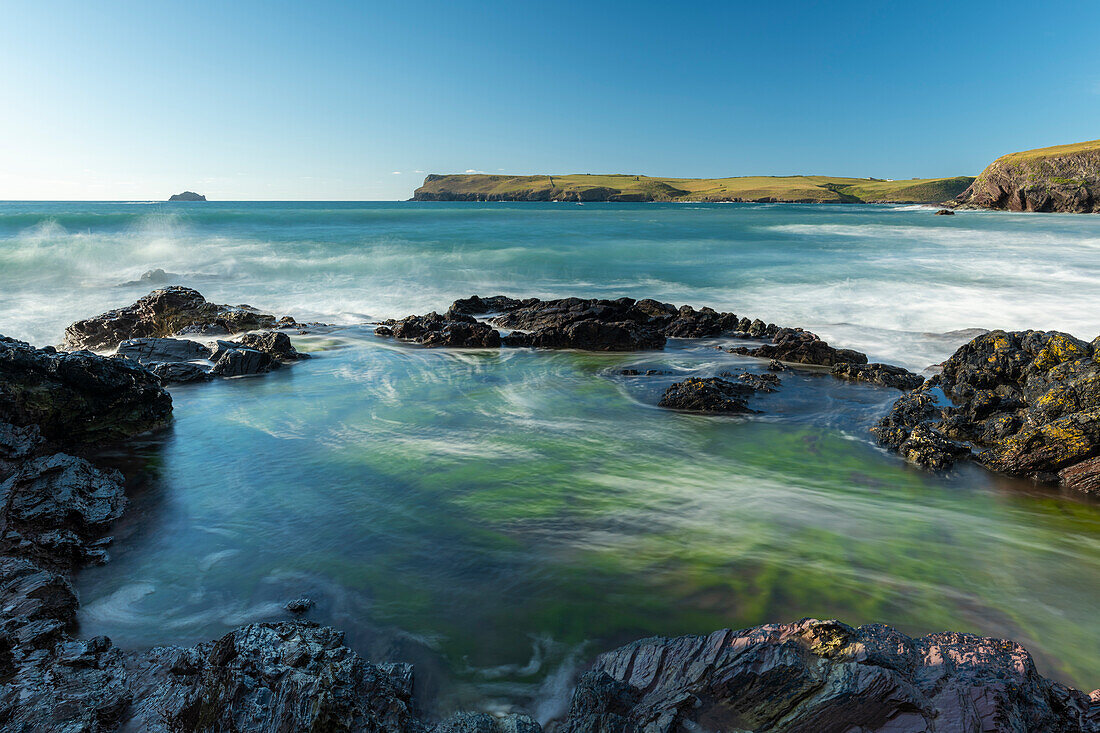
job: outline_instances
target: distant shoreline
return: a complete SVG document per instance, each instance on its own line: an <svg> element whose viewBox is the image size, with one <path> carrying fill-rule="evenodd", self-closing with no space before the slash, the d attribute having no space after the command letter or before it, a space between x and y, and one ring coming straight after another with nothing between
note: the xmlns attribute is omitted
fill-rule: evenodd
<svg viewBox="0 0 1100 733"><path fill-rule="evenodd" d="M897 180L819 176L704 178L659 178L637 175L603 175L583 174L518 176L475 174L433 175L426 177L423 185L414 192L412 201L534 202L689 203L862 203L933 204L953 200L976 180L968 175L948 178Z"/></svg>

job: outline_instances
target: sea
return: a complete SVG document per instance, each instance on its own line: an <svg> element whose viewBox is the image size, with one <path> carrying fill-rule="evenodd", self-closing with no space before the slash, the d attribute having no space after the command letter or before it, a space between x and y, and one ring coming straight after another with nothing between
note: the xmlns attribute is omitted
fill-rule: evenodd
<svg viewBox="0 0 1100 733"><path fill-rule="evenodd" d="M414 662L418 694L428 708L527 712L544 722L561 718L576 676L600 653L642 636L696 633L811 617L889 623L912 636L949 629L1015 639L1031 650L1041 673L1088 690L1100 686L1100 502L963 465L945 474L924 473L876 446L869 430L900 392L840 381L814 370L784 372L779 392L753 397L754 415L717 418L657 409L662 389L684 376L763 370L764 363L722 351L731 339L671 340L663 351L614 353L512 349L429 349L373 335L378 320L443 310L456 298L480 295L656 298L813 330L834 345L927 374L982 329L1058 329L1091 341L1100 331L1100 216L970 211L939 217L928 207L877 205L322 202L0 202L0 333L42 346L60 343L66 324L134 301L162 284L186 284L218 303L239 304L317 324L291 336L313 358L261 377L171 387L175 414L171 428L100 456L128 476L129 508L114 528L110 563L78 572L80 634L105 634L127 649L213 640L241 624L290 618L283 604L304 595L317 603L304 617L343 629L349 645L371 660ZM664 373L628 377L623 369Z"/></svg>

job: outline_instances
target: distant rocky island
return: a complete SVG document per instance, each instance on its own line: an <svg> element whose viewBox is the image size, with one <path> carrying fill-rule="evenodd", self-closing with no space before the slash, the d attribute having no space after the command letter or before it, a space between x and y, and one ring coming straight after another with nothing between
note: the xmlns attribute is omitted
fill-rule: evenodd
<svg viewBox="0 0 1100 733"><path fill-rule="evenodd" d="M1043 148L1004 155L989 165L957 199L961 208L984 208L1017 211L1083 213L1100 213L1100 140Z"/></svg>
<svg viewBox="0 0 1100 733"><path fill-rule="evenodd" d="M414 192L413 201L556 201L579 202L669 202L682 201L780 203L937 203L953 199L973 183L974 177L960 176L951 178L895 180L822 176L791 176L783 177L753 176L710 179L662 178L639 175L601 175L587 174L519 176L475 174L438 175L427 175L423 185Z"/></svg>
<svg viewBox="0 0 1100 733"><path fill-rule="evenodd" d="M190 202L201 201L203 202L207 201L205 195L200 194L190 191L186 191L181 193L172 195L169 199L169 202Z"/></svg>

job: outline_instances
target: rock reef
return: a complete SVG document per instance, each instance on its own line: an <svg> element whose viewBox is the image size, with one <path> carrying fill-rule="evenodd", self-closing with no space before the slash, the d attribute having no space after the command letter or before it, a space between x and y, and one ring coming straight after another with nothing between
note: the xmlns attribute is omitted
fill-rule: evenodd
<svg viewBox="0 0 1100 733"><path fill-rule="evenodd" d="M112 310L97 316L74 323L66 329L63 348L98 350L116 347L124 340L143 337L167 337L179 335L226 335L247 331L273 328L279 325L294 326L293 319L286 318L279 320L246 305L233 306L210 303L196 290L181 286L171 286L153 291L129 306Z"/></svg>
<svg viewBox="0 0 1100 733"><path fill-rule="evenodd" d="M1100 379L1100 337L1090 343L1058 331L1028 331L1008 332L998 330L981 335L959 349L943 366L942 373L898 400L890 411L873 429L880 442L919 464L935 468L947 468L959 458L970 455L990 469L1010 475L1055 483L1095 494L1100 485Z"/></svg>

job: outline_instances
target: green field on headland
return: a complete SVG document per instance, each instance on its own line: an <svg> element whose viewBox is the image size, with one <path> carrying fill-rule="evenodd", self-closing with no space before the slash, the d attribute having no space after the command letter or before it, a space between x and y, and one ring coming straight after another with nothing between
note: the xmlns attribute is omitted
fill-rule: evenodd
<svg viewBox="0 0 1100 733"><path fill-rule="evenodd" d="M973 177L961 176L952 178L891 180L821 176L793 176L783 177L753 176L712 179L664 178L625 174L611 175L582 174L518 176L478 174L456 174L452 175L429 175L414 194L413 200L424 201L662 201L834 203L936 203L953 199L973 182Z"/></svg>

